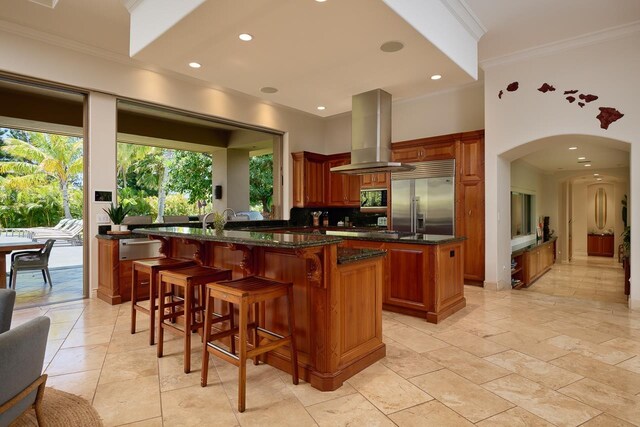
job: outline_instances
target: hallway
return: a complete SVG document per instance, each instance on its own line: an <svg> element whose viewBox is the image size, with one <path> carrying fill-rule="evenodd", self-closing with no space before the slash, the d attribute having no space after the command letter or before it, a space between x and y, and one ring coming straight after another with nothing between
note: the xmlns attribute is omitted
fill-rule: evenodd
<svg viewBox="0 0 640 427"><path fill-rule="evenodd" d="M622 264L617 262L617 258L577 256L569 263L557 263L553 265L552 269L524 291L559 296L566 296L594 301L617 303L627 303L627 297L624 293L624 272L622 268Z"/></svg>

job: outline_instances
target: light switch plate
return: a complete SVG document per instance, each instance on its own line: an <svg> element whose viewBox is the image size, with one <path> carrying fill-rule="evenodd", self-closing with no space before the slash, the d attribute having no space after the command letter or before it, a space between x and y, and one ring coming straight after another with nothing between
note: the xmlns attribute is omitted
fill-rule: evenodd
<svg viewBox="0 0 640 427"><path fill-rule="evenodd" d="M110 223L110 220L108 215L103 213L98 213L96 216L96 222L99 224L106 224Z"/></svg>

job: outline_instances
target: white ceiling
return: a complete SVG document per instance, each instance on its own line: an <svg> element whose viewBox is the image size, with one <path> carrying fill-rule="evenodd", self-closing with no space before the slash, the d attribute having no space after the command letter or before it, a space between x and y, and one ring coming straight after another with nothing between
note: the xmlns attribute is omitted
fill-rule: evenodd
<svg viewBox="0 0 640 427"><path fill-rule="evenodd" d="M525 155L519 158L541 170L550 173L561 171L584 171L590 173L596 173L603 169L629 167L629 144L604 138L584 135L576 135L568 136L564 135L551 137L538 141L532 146L537 148L537 151ZM589 161L590 167L584 167L586 161ZM570 150L569 147L578 147L574 150ZM584 161L577 158L585 157Z"/></svg>

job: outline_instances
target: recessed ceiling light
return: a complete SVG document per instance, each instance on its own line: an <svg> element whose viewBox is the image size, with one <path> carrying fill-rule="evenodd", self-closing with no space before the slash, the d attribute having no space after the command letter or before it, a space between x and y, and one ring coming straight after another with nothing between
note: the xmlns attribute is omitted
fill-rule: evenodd
<svg viewBox="0 0 640 427"><path fill-rule="evenodd" d="M584 160L587 158L583 156L580 157L578 157L578 160Z"/></svg>
<svg viewBox="0 0 640 427"><path fill-rule="evenodd" d="M322 3L326 1L327 0L314 0L317 2Z"/></svg>
<svg viewBox="0 0 640 427"><path fill-rule="evenodd" d="M192 68L197 69L201 67L201 64L197 62L190 62L188 65Z"/></svg>
<svg viewBox="0 0 640 427"><path fill-rule="evenodd" d="M253 38L254 37L250 34L246 33L243 33L238 36L240 40L245 41L251 41Z"/></svg>
<svg viewBox="0 0 640 427"><path fill-rule="evenodd" d="M390 53L399 51L399 50L403 49L404 46L402 42L396 41L389 41L384 43L380 46L380 50L384 52Z"/></svg>
<svg viewBox="0 0 640 427"><path fill-rule="evenodd" d="M598 176L600 175L597 173L592 174L597 177Z"/></svg>
<svg viewBox="0 0 640 427"><path fill-rule="evenodd" d="M437 74L430 76L431 80L438 80L442 78L442 76L438 74Z"/></svg>
<svg viewBox="0 0 640 427"><path fill-rule="evenodd" d="M584 164L585 167L591 167L591 164L587 163L588 164Z"/></svg>
<svg viewBox="0 0 640 427"><path fill-rule="evenodd" d="M271 94L278 92L278 89L274 87L263 87L259 90L264 93Z"/></svg>
<svg viewBox="0 0 640 427"><path fill-rule="evenodd" d="M569 147L569 150L576 150L579 148L575 146L571 146L573 147Z"/></svg>
<svg viewBox="0 0 640 427"><path fill-rule="evenodd" d="M597 181L602 181L602 178L597 178Z"/></svg>
<svg viewBox="0 0 640 427"><path fill-rule="evenodd" d="M324 106L318 106L317 109L318 110L322 111L326 109L326 107Z"/></svg>

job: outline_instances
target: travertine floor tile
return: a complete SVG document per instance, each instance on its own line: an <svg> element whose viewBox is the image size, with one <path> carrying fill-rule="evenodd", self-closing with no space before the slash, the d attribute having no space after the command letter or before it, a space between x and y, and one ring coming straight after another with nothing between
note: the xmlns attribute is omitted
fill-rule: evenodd
<svg viewBox="0 0 640 427"><path fill-rule="evenodd" d="M640 374L640 355L635 357L627 360L620 363L615 366Z"/></svg>
<svg viewBox="0 0 640 427"><path fill-rule="evenodd" d="M414 351L420 353L446 347L450 345L438 339L437 339L426 333L410 327L403 326L399 326L384 331L384 334L390 336L395 341L400 343Z"/></svg>
<svg viewBox="0 0 640 427"><path fill-rule="evenodd" d="M98 368L97 370L93 370L54 376L49 376L47 379L46 386L50 387L70 393L78 395L91 402L92 402L100 374L100 370Z"/></svg>
<svg viewBox="0 0 640 427"><path fill-rule="evenodd" d="M611 338L608 334L600 332L591 328L580 326L563 321L556 321L558 320L546 323L543 326L551 329L561 334L580 339L582 340L599 344L609 340Z"/></svg>
<svg viewBox="0 0 640 427"><path fill-rule="evenodd" d="M98 385L94 399L93 405L101 416L106 426L115 426L161 416L160 395L157 377L143 377L138 379Z"/></svg>
<svg viewBox="0 0 640 427"><path fill-rule="evenodd" d="M168 426L218 426L223 427L240 425L229 404L229 401L221 385L215 384L204 388L198 385L162 393L162 411L164 424Z"/></svg>
<svg viewBox="0 0 640 427"><path fill-rule="evenodd" d="M481 387L469 381L446 369L444 369L417 377L411 379L412 382L444 404L464 417L472 422L477 422L513 407L514 405L495 395L485 390Z"/></svg>
<svg viewBox="0 0 640 427"><path fill-rule="evenodd" d="M449 347L423 354L427 357L463 377L477 384L479 384L508 375L511 373L511 372L485 360L465 351L455 347Z"/></svg>
<svg viewBox="0 0 640 427"><path fill-rule="evenodd" d="M327 427L352 426L368 426L393 427L394 423L390 420L360 394L353 394L308 407L308 411L319 426Z"/></svg>
<svg viewBox="0 0 640 427"><path fill-rule="evenodd" d="M487 357L484 359L508 370L552 389L557 389L576 381L582 378L582 376L540 360L513 350L508 351Z"/></svg>
<svg viewBox="0 0 640 427"><path fill-rule="evenodd" d="M632 339L618 337L610 340L603 342L603 345L628 353L631 353L635 355L640 355L640 339Z"/></svg>
<svg viewBox="0 0 640 427"><path fill-rule="evenodd" d="M582 427L633 427L637 424L632 424L618 418L612 416L608 414L602 414L583 424Z"/></svg>
<svg viewBox="0 0 640 427"><path fill-rule="evenodd" d="M464 331L452 331L433 335L437 338L449 344L462 349L479 357L482 357L501 352L507 350L508 348L496 343Z"/></svg>
<svg viewBox="0 0 640 427"><path fill-rule="evenodd" d="M547 343L563 349L602 361L609 364L616 364L633 357L633 354L620 351L600 344L597 344L562 335L546 340Z"/></svg>
<svg viewBox="0 0 640 427"><path fill-rule="evenodd" d="M348 380L349 383L380 410L386 414L392 413L434 399L425 392L380 363L376 363Z"/></svg>
<svg viewBox="0 0 640 427"><path fill-rule="evenodd" d="M635 373L618 366L613 366L595 359L583 356L579 354L572 353L549 362L555 365L579 374L583 376L610 386L629 393L634 394L640 393L640 374Z"/></svg>
<svg viewBox="0 0 640 427"><path fill-rule="evenodd" d="M158 372L158 363L155 348L150 346L148 349L136 350L128 352L107 354L104 363L99 383L102 384L149 376L157 376Z"/></svg>
<svg viewBox="0 0 640 427"><path fill-rule="evenodd" d="M60 349L46 369L46 373L50 375L58 375L97 369L101 369L105 358L107 347L105 343L100 345L65 348Z"/></svg>
<svg viewBox="0 0 640 427"><path fill-rule="evenodd" d="M163 427L163 421L161 417L155 417L157 418L153 418L128 424L127 424L123 426L130 427Z"/></svg>
<svg viewBox="0 0 640 427"><path fill-rule="evenodd" d="M552 427L554 425L519 407L515 407L480 422L476 425L483 427Z"/></svg>
<svg viewBox="0 0 640 427"><path fill-rule="evenodd" d="M474 425L455 412L436 400L435 400L389 415L389 417L394 423L400 427L421 427L427 425L442 427L470 427Z"/></svg>
<svg viewBox="0 0 640 427"><path fill-rule="evenodd" d="M397 342L386 343L386 357L380 361L385 366L404 378L408 378L420 375L444 368L426 356L427 353L418 353Z"/></svg>
<svg viewBox="0 0 640 427"><path fill-rule="evenodd" d="M498 335L487 338L491 341L501 344L504 346L544 361L548 361L569 353L569 350L564 350L546 343L539 341L533 337L515 332L509 332L507 333Z"/></svg>
<svg viewBox="0 0 640 427"><path fill-rule="evenodd" d="M71 331L62 346L62 348L66 348L82 346L86 346L100 344L109 344L113 330L113 326L107 325L105 326L98 326L82 329L75 329Z"/></svg>
<svg viewBox="0 0 640 427"><path fill-rule="evenodd" d="M640 397L620 391L604 384L586 378L559 390L561 393L579 400L593 407L629 422L637 424L640 420Z"/></svg>
<svg viewBox="0 0 640 427"><path fill-rule="evenodd" d="M290 375L287 374L281 377L281 378L289 389L300 401L305 406L309 406L352 394L357 393L357 392L349 383L345 382L341 387L334 391L323 392L312 387L310 384L300 380L298 385L291 384Z"/></svg>
<svg viewBox="0 0 640 427"><path fill-rule="evenodd" d="M482 386L488 390L540 417L558 426L576 426L600 414L601 411L552 390L518 375L512 375L492 381Z"/></svg>

